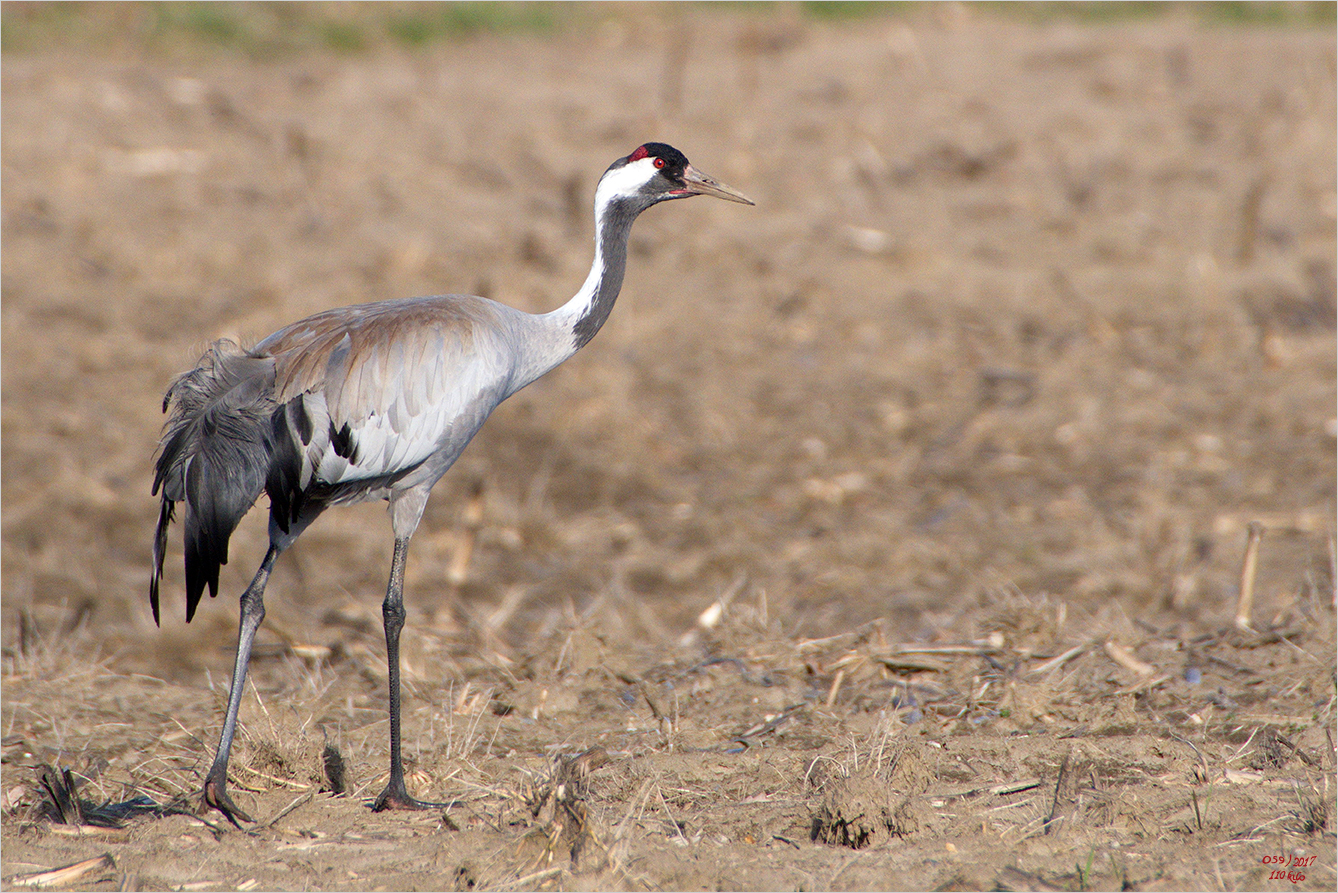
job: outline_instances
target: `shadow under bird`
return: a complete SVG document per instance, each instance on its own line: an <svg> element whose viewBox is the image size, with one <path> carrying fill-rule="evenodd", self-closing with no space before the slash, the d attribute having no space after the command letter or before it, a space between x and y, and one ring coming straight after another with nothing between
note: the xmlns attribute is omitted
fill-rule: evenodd
<svg viewBox="0 0 1338 893"><path fill-rule="evenodd" d="M231 534L263 491L269 495L269 549L241 599L239 635L226 715L215 759L204 782L203 801L233 821L254 821L235 805L227 791L227 767L254 636L265 615L263 593L275 561L327 507L387 499L395 543L383 612L389 674L390 776L373 809L433 807L406 792L401 750L399 636L405 620L402 593L407 546L423 514L431 488L453 464L496 406L573 355L597 333L612 309L624 277L630 228L639 214L657 203L701 194L752 205L743 194L697 171L681 152L664 143L647 143L606 169L595 192L595 256L588 278L572 298L550 313L530 314L480 297L451 295L379 302L327 310L287 326L247 350L221 340L168 388L163 407L171 410L159 448L153 493L163 498L154 543L150 599L155 622L159 621L159 594L169 526L178 504L183 504L186 616L189 623L206 588L215 597Z"/></svg>

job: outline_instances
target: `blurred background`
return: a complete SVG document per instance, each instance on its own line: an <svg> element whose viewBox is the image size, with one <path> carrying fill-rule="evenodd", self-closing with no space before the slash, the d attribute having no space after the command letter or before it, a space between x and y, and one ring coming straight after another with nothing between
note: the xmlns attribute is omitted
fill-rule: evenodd
<svg viewBox="0 0 1338 893"><path fill-rule="evenodd" d="M657 208L637 222L625 290L608 325L582 354L503 405L435 493L408 558L409 639L511 649L572 618L603 618L611 640L675 641L722 596L756 603L786 636L821 636L881 617L907 642L975 636L977 612L1005 597L1055 598L1090 616L1127 615L1192 629L1219 627L1233 610L1248 522L1266 524L1259 574L1261 616L1302 595L1332 598L1335 483L1335 48L1333 4L97 4L3 4L3 641L10 653L23 635L74 636L124 669L178 676L228 664L240 592L265 551L265 502L242 522L217 602L184 627L179 527L170 544L163 629L155 632L146 599L156 501L148 494L164 389L218 336L252 342L289 321L331 306L433 293L473 292L535 312L558 306L581 284L591 260L593 186L606 165L649 139L665 140L757 201L755 209L702 201ZM276 567L261 644L325 643L360 635L375 649L392 537L381 504L329 512Z"/></svg>

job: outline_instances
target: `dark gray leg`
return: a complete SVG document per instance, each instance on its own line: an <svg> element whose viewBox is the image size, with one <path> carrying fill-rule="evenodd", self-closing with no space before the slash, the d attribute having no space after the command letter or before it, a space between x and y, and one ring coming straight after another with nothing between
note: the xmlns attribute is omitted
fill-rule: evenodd
<svg viewBox="0 0 1338 893"><path fill-rule="evenodd" d="M239 820L249 822L255 821L233 803L226 790L228 761L236 729L238 713L254 638L265 615L263 592L280 549L271 545L255 577L241 598L241 613L237 646L226 717L215 760L205 780L203 799L208 806L218 809L235 825L240 827Z"/></svg>
<svg viewBox="0 0 1338 893"><path fill-rule="evenodd" d="M382 607L387 649L389 688L390 742L390 776L387 786L374 802L372 810L440 808L446 804L419 801L409 796L405 786L401 744L401 714L399 638L405 619L402 594L405 563L409 537L396 537L387 594Z"/></svg>

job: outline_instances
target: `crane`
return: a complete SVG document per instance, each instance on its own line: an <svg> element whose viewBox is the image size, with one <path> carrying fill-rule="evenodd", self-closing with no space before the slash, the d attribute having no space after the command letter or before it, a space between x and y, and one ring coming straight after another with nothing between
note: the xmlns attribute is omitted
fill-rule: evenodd
<svg viewBox="0 0 1338 893"><path fill-rule="evenodd" d="M401 749L399 638L406 617L402 590L408 544L420 521L431 491L499 403L571 357L598 332L612 309L624 278L630 229L638 214L663 201L702 195L753 205L742 193L696 170L678 149L652 141L610 164L595 191L595 256L589 275L574 296L552 312L534 315L480 297L452 295L385 301L326 310L282 328L247 350L225 339L214 343L194 368L176 378L163 397L167 419L156 458L153 495L162 497L154 541L150 602L156 625L168 532L177 504L183 504L186 622L192 619L206 587L214 598L232 533L263 490L269 497L269 547L254 577L241 596L239 630L226 714L214 760L204 782L203 801L235 824L254 821L233 802L227 790L227 768L254 637L265 616L263 593L276 560L327 507L387 499L394 539L390 573L382 608L389 676L390 772L387 786L372 804L374 811L440 806L412 798L406 790Z"/></svg>

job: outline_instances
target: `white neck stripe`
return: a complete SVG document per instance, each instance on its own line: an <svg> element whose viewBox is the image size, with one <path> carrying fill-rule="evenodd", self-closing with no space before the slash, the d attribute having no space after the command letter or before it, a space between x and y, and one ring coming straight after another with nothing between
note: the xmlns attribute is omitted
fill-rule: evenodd
<svg viewBox="0 0 1338 893"><path fill-rule="evenodd" d="M647 157L637 161L629 163L620 168L609 171L600 181L596 190L595 203L596 209L602 209L610 200L619 195L634 195L659 172L654 166L654 158Z"/></svg>

